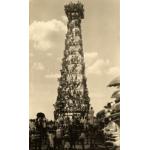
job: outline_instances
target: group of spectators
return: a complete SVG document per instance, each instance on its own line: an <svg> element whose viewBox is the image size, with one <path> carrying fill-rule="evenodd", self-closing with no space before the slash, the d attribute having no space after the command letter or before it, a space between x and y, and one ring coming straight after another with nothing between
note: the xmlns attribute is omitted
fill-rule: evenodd
<svg viewBox="0 0 150 150"><path fill-rule="evenodd" d="M38 116L36 120L31 120L30 123L29 138L30 142L30 150L42 150L43 144L47 147L43 149L46 150L74 150L78 148L79 150L79 148L83 150L85 149L85 145L89 145L87 146L90 147L90 150L95 150L98 145L96 145L103 142L109 145L114 145L118 147L119 143L119 127L112 119L109 115L104 119L104 122L96 122L98 121L94 116L94 112L92 107L89 111L89 112L88 116L84 117L79 116L81 115L66 116L60 115L57 120L53 121L53 120L49 121L44 117L39 117Z"/></svg>
<svg viewBox="0 0 150 150"><path fill-rule="evenodd" d="M85 148L85 144L91 145L89 146L92 147L90 148L95 147L96 129L95 121L94 116L94 111L92 107L90 108L88 116L83 117L76 115L71 116L66 116L60 115L57 120L53 121L54 120L48 121L44 118L46 117L39 117L38 116L36 120L31 120L30 125L30 149L33 150L33 146L35 150L41 150L43 144L47 145L47 150L55 150L55 149L59 150L63 150L76 149L77 145L81 145L79 146L84 150Z"/></svg>

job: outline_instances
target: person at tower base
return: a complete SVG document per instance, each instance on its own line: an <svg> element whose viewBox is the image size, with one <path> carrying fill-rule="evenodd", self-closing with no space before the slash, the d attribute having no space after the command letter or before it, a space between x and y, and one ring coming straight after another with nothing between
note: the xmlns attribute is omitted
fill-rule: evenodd
<svg viewBox="0 0 150 150"><path fill-rule="evenodd" d="M94 111L92 106L89 111L88 117L89 119L89 124L92 125L94 124Z"/></svg>
<svg viewBox="0 0 150 150"><path fill-rule="evenodd" d="M70 139L69 132L67 130L66 132L63 139L64 139L64 150L69 150L70 148Z"/></svg>
<svg viewBox="0 0 150 150"><path fill-rule="evenodd" d="M84 131L82 131L80 135L79 140L82 146L82 150L85 150L85 139L86 137Z"/></svg>

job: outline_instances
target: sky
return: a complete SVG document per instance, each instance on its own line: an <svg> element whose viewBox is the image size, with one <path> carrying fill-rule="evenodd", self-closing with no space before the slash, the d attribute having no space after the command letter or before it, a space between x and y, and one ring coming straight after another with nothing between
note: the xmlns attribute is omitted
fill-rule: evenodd
<svg viewBox="0 0 150 150"><path fill-rule="evenodd" d="M35 118L37 113L41 112L45 113L47 119L53 119L53 113L54 109L53 105L55 102L57 97L58 79L60 75L61 64L61 60L63 57L63 53L65 46L64 41L67 30L66 26L67 20L64 10L64 5L70 2L71 0L34 0L30 0L29 5L30 10L29 15L29 62L30 60L29 67L29 110L29 118ZM120 4L119 0L80 0L84 5L85 12L84 13L85 18L81 22L83 42L83 46L85 61L86 68L87 84L89 92L89 96L91 100L91 104L95 110L95 114L102 109L107 103L107 102L113 100L110 98L112 93L115 89L113 88L108 88L107 86L115 77L119 75L120 69L120 8ZM77 1L76 0L72 0L72 3Z"/></svg>

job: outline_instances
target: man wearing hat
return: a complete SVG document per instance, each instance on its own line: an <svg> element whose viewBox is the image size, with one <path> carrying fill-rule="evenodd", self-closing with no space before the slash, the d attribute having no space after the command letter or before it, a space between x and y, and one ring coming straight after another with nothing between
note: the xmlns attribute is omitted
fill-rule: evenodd
<svg viewBox="0 0 150 150"><path fill-rule="evenodd" d="M105 134L113 134L115 132L119 132L119 126L112 120L111 115L110 113L107 113L105 119L105 126L103 130Z"/></svg>
<svg viewBox="0 0 150 150"><path fill-rule="evenodd" d="M105 123L106 125L103 130L105 137L105 143L106 147L108 145L112 145L114 147L119 147L120 143L120 139L119 141L120 137L119 138L120 134L119 127L112 119L110 113L106 115L105 119Z"/></svg>

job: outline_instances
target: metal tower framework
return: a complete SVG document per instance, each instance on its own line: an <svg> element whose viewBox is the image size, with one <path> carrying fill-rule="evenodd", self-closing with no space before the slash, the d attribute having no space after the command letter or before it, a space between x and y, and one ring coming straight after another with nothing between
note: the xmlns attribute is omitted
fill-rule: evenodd
<svg viewBox="0 0 150 150"><path fill-rule="evenodd" d="M58 94L56 102L54 105L55 109L54 114L54 118L56 119L60 116L70 116L79 115L83 117L88 113L90 105L90 99L88 95L88 91L86 82L87 80L85 76L85 67L83 49L82 41L81 28L81 20L84 19L84 10L83 6L84 5L79 2L77 3L68 3L70 4L64 6L66 15L68 19L66 36L65 43L64 57L62 60L62 68L60 71L62 76L58 79L59 81Z"/></svg>

